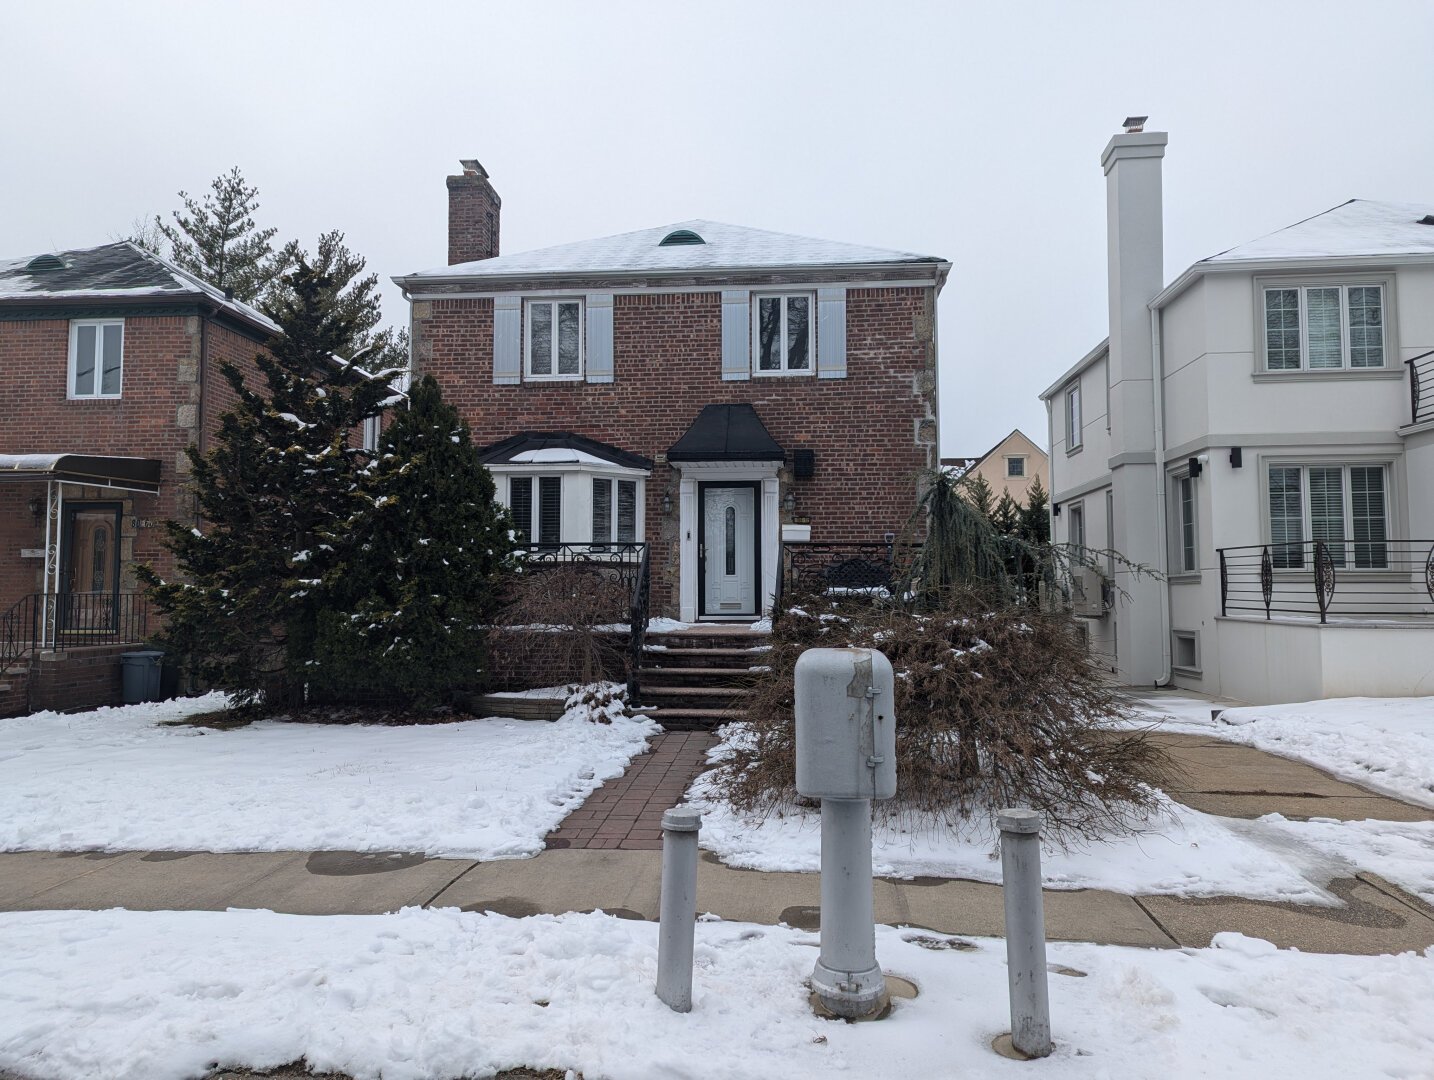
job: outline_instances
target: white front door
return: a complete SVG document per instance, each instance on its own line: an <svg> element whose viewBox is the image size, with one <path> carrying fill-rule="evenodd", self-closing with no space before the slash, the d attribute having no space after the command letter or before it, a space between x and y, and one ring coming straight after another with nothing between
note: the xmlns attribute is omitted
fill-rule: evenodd
<svg viewBox="0 0 1434 1080"><path fill-rule="evenodd" d="M752 486L734 487L703 486L703 496L704 594L701 614L705 616L757 616L755 493Z"/></svg>

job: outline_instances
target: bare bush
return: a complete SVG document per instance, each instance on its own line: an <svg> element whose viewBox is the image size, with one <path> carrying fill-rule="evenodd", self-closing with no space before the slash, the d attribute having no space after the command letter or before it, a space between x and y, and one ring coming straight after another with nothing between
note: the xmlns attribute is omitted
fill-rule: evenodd
<svg viewBox="0 0 1434 1080"><path fill-rule="evenodd" d="M590 684L610 677L610 673L623 667L621 644L611 627L615 624L626 625L630 617L629 586L605 569L578 563L549 564L539 569L529 568L512 580L498 623L505 633L517 637L522 644L553 659L565 680Z"/></svg>
<svg viewBox="0 0 1434 1080"><path fill-rule="evenodd" d="M1143 813L1155 808L1175 769L1167 754L1140 729L1116 723L1131 720L1130 706L1092 664L1069 616L1011 604L993 606L989 591L948 591L921 612L864 598L827 596L814 592L792 598L774 621L768 665L749 708L750 738L742 739L720 775L719 788L739 811L767 811L795 802L794 667L800 654L809 647L871 647L885 652L896 673L898 797L876 807L877 814L952 824L983 821L1005 806L1026 806L1045 813L1049 837L1059 843L1133 831Z"/></svg>

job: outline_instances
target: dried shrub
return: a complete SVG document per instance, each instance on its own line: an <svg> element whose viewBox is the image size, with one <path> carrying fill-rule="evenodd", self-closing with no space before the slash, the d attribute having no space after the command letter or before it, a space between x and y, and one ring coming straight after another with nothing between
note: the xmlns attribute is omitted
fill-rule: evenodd
<svg viewBox="0 0 1434 1080"><path fill-rule="evenodd" d="M630 617L629 586L606 569L581 563L561 563L527 568L510 582L507 598L497 621L503 632L517 638L522 646L552 658L565 681L592 683L608 678L610 673L622 669L624 658L620 641L612 627L616 624L626 625Z"/></svg>
<svg viewBox="0 0 1434 1080"><path fill-rule="evenodd" d="M794 667L803 650L813 647L871 647L885 652L896 673L898 797L875 807L877 815L958 825L988 822L997 809L1024 805L1046 815L1046 836L1059 844L1134 831L1144 814L1155 809L1176 769L1166 753L1140 727L1130 727L1132 707L1092 664L1072 621L1066 614L1037 611L1033 606L993 605L990 592L951 591L920 612L887 602L810 592L790 599L774 621L768 665L748 710L749 730L719 774L718 789L741 812L767 812L795 802Z"/></svg>

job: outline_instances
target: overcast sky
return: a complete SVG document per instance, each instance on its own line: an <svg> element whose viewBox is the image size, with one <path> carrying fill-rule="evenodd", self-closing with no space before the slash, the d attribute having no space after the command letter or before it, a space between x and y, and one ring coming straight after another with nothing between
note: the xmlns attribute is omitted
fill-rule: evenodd
<svg viewBox="0 0 1434 1080"><path fill-rule="evenodd" d="M391 275L443 264L446 256L446 177L464 156L481 159L503 199L502 248L508 253L697 217L936 255L954 263L939 309L942 453L981 454L1015 426L1045 445L1045 412L1035 396L1106 334L1104 187L1098 155L1125 115L1139 113L1170 135L1165 168L1166 280L1196 260L1356 197L1434 204L1434 1L1029 3L450 3L0 3L0 44L6 87L0 113L0 258L109 242L140 216L166 213L236 163L262 193L261 223L311 244L319 232L338 227L384 280L387 318L407 319Z"/></svg>

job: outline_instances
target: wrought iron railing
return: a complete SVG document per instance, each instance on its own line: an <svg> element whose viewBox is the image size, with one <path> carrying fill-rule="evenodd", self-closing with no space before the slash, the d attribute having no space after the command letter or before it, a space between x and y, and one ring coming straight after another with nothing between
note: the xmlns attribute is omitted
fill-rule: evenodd
<svg viewBox="0 0 1434 1080"><path fill-rule="evenodd" d="M631 704L639 704L640 685L639 670L650 612L650 572L649 545L645 542L616 542L606 543L566 542L562 543L532 543L519 546L518 555L523 570L530 572L561 568L574 568L591 571L624 586L627 600L627 615L630 629L628 648L628 697Z"/></svg>
<svg viewBox="0 0 1434 1080"><path fill-rule="evenodd" d="M1253 613L1271 619L1275 614L1308 618L1395 619L1434 619L1434 540L1381 539L1377 540L1283 543L1221 548L1219 554L1222 615Z"/></svg>
<svg viewBox="0 0 1434 1080"><path fill-rule="evenodd" d="M846 541L839 542L783 544L777 586L777 603L785 592L811 588L856 593L889 590L895 583L899 573L898 563L915 552L892 543Z"/></svg>
<svg viewBox="0 0 1434 1080"><path fill-rule="evenodd" d="M143 593L107 592L34 593L23 597L0 615L0 674L35 651L92 645L140 642L147 636L148 602Z"/></svg>
<svg viewBox="0 0 1434 1080"><path fill-rule="evenodd" d="M1434 420L1434 349L1406 361L1409 371L1411 406L1411 425Z"/></svg>

